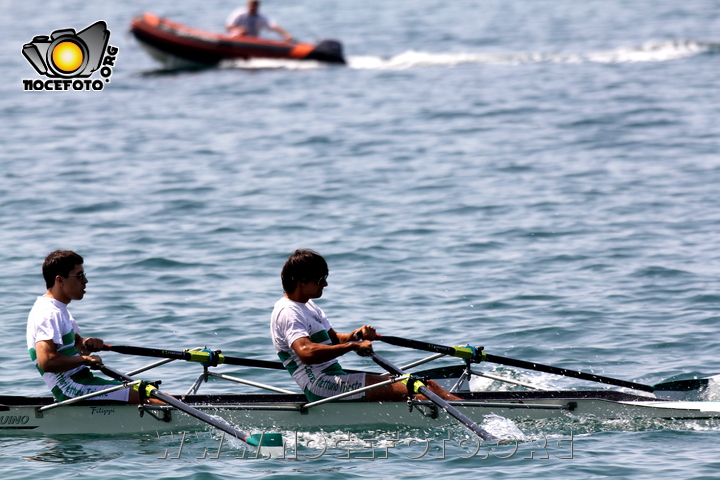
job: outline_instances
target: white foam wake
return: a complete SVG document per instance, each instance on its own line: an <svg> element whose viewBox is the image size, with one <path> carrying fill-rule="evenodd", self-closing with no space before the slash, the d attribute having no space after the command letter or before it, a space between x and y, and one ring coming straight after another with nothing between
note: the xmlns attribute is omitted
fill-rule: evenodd
<svg viewBox="0 0 720 480"><path fill-rule="evenodd" d="M410 50L391 57L371 56L348 56L347 61L348 68L363 70L398 70L427 67L450 67L466 64L517 65L536 63L608 63L663 62L677 60L712 51L718 51L718 44L702 42L676 40L678 41L649 41L639 46L631 47L619 47L614 49L583 53L543 53L537 52L500 54L486 53L435 53ZM316 61L281 59L270 59L257 58L246 60L230 60L222 62L221 68L234 68L252 70L271 70L275 69L296 70L310 70L322 68L328 68L328 64Z"/></svg>
<svg viewBox="0 0 720 480"><path fill-rule="evenodd" d="M476 63L480 64L513 65L547 62L562 63L619 63L672 61L708 52L712 49L712 44L692 41L650 41L638 47L621 47L609 50L585 53L526 53L504 54L468 53L433 53L410 50L389 58L373 56L352 56L348 58L348 65L355 69L373 69L396 70L434 66L453 66Z"/></svg>
<svg viewBox="0 0 720 480"><path fill-rule="evenodd" d="M320 62L307 60L283 59L259 58L254 58L245 60L241 59L233 60L226 60L220 63L220 68L232 68L252 70L275 70L279 69L290 70L310 70L324 68L328 65Z"/></svg>

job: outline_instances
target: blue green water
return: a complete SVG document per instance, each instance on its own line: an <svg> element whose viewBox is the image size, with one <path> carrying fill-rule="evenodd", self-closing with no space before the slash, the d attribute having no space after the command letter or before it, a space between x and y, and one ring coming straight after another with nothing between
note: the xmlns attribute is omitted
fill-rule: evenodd
<svg viewBox="0 0 720 480"><path fill-rule="evenodd" d="M125 31L132 17L145 10L203 29L218 30L236 3L223 0L130 2L3 3L0 113L0 238L4 254L0 308L4 312L0 392L44 395L44 385L29 361L25 346L25 322L34 298L44 292L39 268L45 255L56 248L71 248L85 256L89 281L86 298L69 306L86 334L114 343L180 349L206 345L232 355L274 360L268 326L273 303L282 294L278 271L293 248L312 247L327 257L330 267L329 286L319 303L340 332L368 323L384 333L450 344L485 345L487 352L648 383L683 374L720 374L718 331L720 200L720 136L717 74L720 56L720 5L715 1L439 1L346 3L272 0L261 8L299 39L339 38L346 48L348 67L272 62L235 63L202 72L164 73ZM367 432L313 460L238 460L242 447L227 447L218 460L195 458L218 449L218 437L192 438L177 460L156 458L179 451L178 438L0 438L0 472L7 478L89 478L107 480L137 475L161 479L272 478L419 478L470 474L498 478L717 478L718 425L712 422L601 421L569 418L564 422L487 423L502 429L518 428L527 439L513 456L500 449L466 459L468 446L450 445L445 459L438 439L424 459L412 460L418 450L391 449L387 459L363 459L370 438L388 446L392 439L466 438L464 430ZM21 54L22 44L59 28L80 28L105 19L119 53L111 82L100 92L22 92L22 79L38 76ZM200 372L191 365L171 364L156 371L166 391L183 392ZM514 374L545 387L589 387L586 383L525 372ZM224 369L249 378L291 388L287 374ZM377 351L399 364L418 358L418 353L378 344ZM144 364L144 360L106 353L105 362L126 371ZM320 453L309 432L300 432L300 454ZM244 387L214 383L203 391L249 391ZM371 368L367 360L349 356L342 363L351 368ZM557 444L574 434L572 460ZM335 443L344 432L326 432ZM354 457L342 460L349 444Z"/></svg>

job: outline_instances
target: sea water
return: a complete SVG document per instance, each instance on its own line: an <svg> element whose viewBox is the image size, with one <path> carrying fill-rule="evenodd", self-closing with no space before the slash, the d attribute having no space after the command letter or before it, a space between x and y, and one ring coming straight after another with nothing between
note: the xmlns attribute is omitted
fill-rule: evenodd
<svg viewBox="0 0 720 480"><path fill-rule="evenodd" d="M278 273L288 255L299 246L317 249L330 263L329 285L319 303L339 332L370 323L382 333L449 344L483 345L491 353L651 384L680 375L706 375L720 373L718 332L720 200L720 98L720 3L709 0L470 1L352 2L270 0L261 9L300 40L339 39L346 49L347 67L273 60L235 61L204 71L167 71L152 60L126 31L132 17L146 10L204 30L221 31L226 14L240 5L226 0L130 2L3 2L0 112L0 226L3 254L0 304L3 314L1 393L39 396L47 393L26 352L25 328L28 311L44 287L39 268L47 252L63 247L83 254L89 281L85 298L69 306L85 334L111 343L175 349L205 346L236 356L275 361L268 325L273 303L283 294ZM477 447L465 429L284 432L294 458L265 460L211 431L117 438L72 436L0 439L0 470L5 478L113 479L139 475L161 479L272 478L419 478L479 475L494 478L717 478L719 425L708 421L607 420L569 416L561 420L529 422L487 416L482 426L519 444ZM23 44L61 28L81 28L105 20L118 51L111 79L101 91L25 92L22 79L40 77L21 54ZM170 392L183 393L202 371L197 365L175 362L143 375ZM494 365L477 366L545 388L599 388L603 386ZM293 390L288 374L221 366L220 371ZM416 352L377 343L376 350L399 365L425 356ZM105 352L106 363L127 372L149 361ZM251 388L217 381L201 386L201 392L250 392ZM349 368L378 369L366 359L347 354L341 362Z"/></svg>

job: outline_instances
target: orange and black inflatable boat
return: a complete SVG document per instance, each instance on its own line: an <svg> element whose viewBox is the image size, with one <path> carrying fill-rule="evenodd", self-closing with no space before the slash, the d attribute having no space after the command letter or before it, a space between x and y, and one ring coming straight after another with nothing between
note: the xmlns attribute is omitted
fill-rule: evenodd
<svg viewBox="0 0 720 480"><path fill-rule="evenodd" d="M227 59L273 58L311 60L339 64L345 64L341 43L334 40L322 40L315 45L300 43L291 43L254 37L212 33L182 25L149 13L145 13L132 20L130 30L141 45L152 57L170 67L211 66Z"/></svg>

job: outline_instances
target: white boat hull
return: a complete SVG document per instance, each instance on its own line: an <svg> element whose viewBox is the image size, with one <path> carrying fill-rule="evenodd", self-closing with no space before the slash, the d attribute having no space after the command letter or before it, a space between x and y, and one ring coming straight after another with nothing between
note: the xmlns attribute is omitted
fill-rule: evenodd
<svg viewBox="0 0 720 480"><path fill-rule="evenodd" d="M455 423L454 419L432 404L417 403L410 412L405 402L386 402L380 403L351 401L328 403L305 410L300 395L260 395L198 395L184 398L188 404L208 414L221 417L234 426L247 429L300 430L304 431L345 429L350 430L374 428L435 428ZM663 419L705 419L720 418L720 402L697 401L689 402L654 401L648 398L608 391L584 392L507 392L466 394L467 399L455 406L463 413L480 424L486 415L494 414L511 419L536 419L586 417L604 419L656 418ZM159 434L208 429L207 425L171 407L143 407L141 416L138 406L97 402L89 402L40 411L39 408L53 402L49 397L0 397L0 436L35 435L91 434L106 435Z"/></svg>

